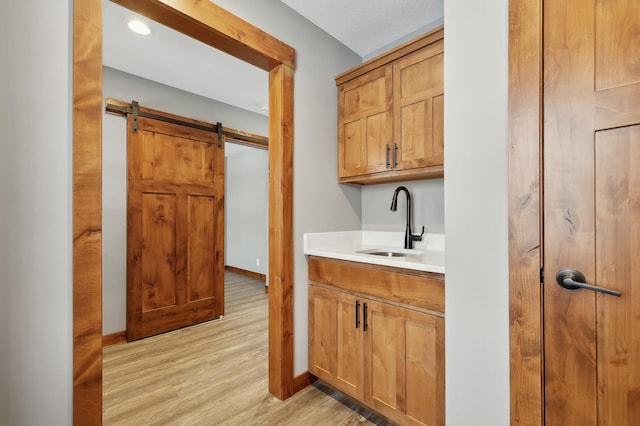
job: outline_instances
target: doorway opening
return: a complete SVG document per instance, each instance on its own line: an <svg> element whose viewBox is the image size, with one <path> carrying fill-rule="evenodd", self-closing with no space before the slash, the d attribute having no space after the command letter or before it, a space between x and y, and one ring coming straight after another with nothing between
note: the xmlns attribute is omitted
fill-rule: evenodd
<svg viewBox="0 0 640 426"><path fill-rule="evenodd" d="M292 205L293 181L292 167L293 131L293 70L295 66L295 50L248 23L210 2L181 1L170 6L154 0L118 0L119 4L269 72L269 168L269 391L278 398L285 399L294 393L293 362L293 252L293 228ZM88 0L73 4L73 200L73 321L74 421L80 423L100 424L102 415L102 282L101 144L102 98L102 0Z"/></svg>

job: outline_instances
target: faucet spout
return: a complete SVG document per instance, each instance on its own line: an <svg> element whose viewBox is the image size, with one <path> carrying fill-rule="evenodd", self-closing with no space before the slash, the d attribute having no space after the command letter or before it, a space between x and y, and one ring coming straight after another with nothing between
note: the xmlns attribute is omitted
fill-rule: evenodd
<svg viewBox="0 0 640 426"><path fill-rule="evenodd" d="M422 233L419 235L413 235L411 228L411 199L410 194L407 188L403 186L398 186L395 190L393 194L391 206L390 211L397 211L397 200L399 192L404 192L406 197L406 225L405 230L404 249L413 249L413 241L421 241L424 233L424 225L422 228Z"/></svg>

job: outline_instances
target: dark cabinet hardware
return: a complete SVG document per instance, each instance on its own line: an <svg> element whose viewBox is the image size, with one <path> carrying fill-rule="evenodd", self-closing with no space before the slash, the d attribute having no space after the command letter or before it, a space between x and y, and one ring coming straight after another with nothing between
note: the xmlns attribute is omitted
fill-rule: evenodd
<svg viewBox="0 0 640 426"><path fill-rule="evenodd" d="M386 144L386 168L390 168L390 165L391 167L389 156L390 158L390 148L389 144Z"/></svg>
<svg viewBox="0 0 640 426"><path fill-rule="evenodd" d="M367 316L367 312L368 308L367 303L363 303L363 320L364 318L363 331L365 331L366 332L368 327Z"/></svg>
<svg viewBox="0 0 640 426"><path fill-rule="evenodd" d="M357 300L356 299L355 306L355 327L356 329L359 328L360 323L359 312L360 302Z"/></svg>
<svg viewBox="0 0 640 426"><path fill-rule="evenodd" d="M571 269L562 269L556 275L556 282L562 287L569 290L576 290L582 288L615 296L619 298L622 294L618 291L592 285L587 283L584 275L579 271Z"/></svg>

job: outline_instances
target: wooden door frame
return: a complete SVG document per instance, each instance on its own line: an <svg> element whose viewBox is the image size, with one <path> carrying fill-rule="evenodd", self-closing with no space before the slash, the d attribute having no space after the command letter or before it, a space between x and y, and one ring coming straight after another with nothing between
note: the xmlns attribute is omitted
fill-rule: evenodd
<svg viewBox="0 0 640 426"><path fill-rule="evenodd" d="M508 112L509 136L509 271L510 337L510 370L511 424L539 426L544 424L544 365L542 311L542 285L540 281L540 270L542 263L542 143L543 47L542 43L543 27L542 0L509 0L509 107Z"/></svg>
<svg viewBox="0 0 640 426"><path fill-rule="evenodd" d="M269 72L269 142L269 163L270 167L269 192L269 391L278 398L284 399L294 394L293 359L293 173L293 71L295 67L295 50L266 33L208 1L188 0L116 0L119 4ZM102 424L102 151L102 0L75 0L73 4L73 413L75 424Z"/></svg>

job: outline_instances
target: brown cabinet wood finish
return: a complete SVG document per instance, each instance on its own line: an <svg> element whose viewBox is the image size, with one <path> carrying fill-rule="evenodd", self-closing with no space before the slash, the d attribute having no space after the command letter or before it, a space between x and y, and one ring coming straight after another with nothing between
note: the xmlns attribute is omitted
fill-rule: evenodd
<svg viewBox="0 0 640 426"><path fill-rule="evenodd" d="M444 100L443 68L444 54L444 29L440 27L346 72L336 77L338 88L338 150L339 182L366 184L438 177L443 176L444 152L443 146Z"/></svg>
<svg viewBox="0 0 640 426"><path fill-rule="evenodd" d="M314 257L309 257L309 371L323 381L398 424L422 425L445 425L444 341L444 276L438 274ZM399 289L406 284L407 290Z"/></svg>

